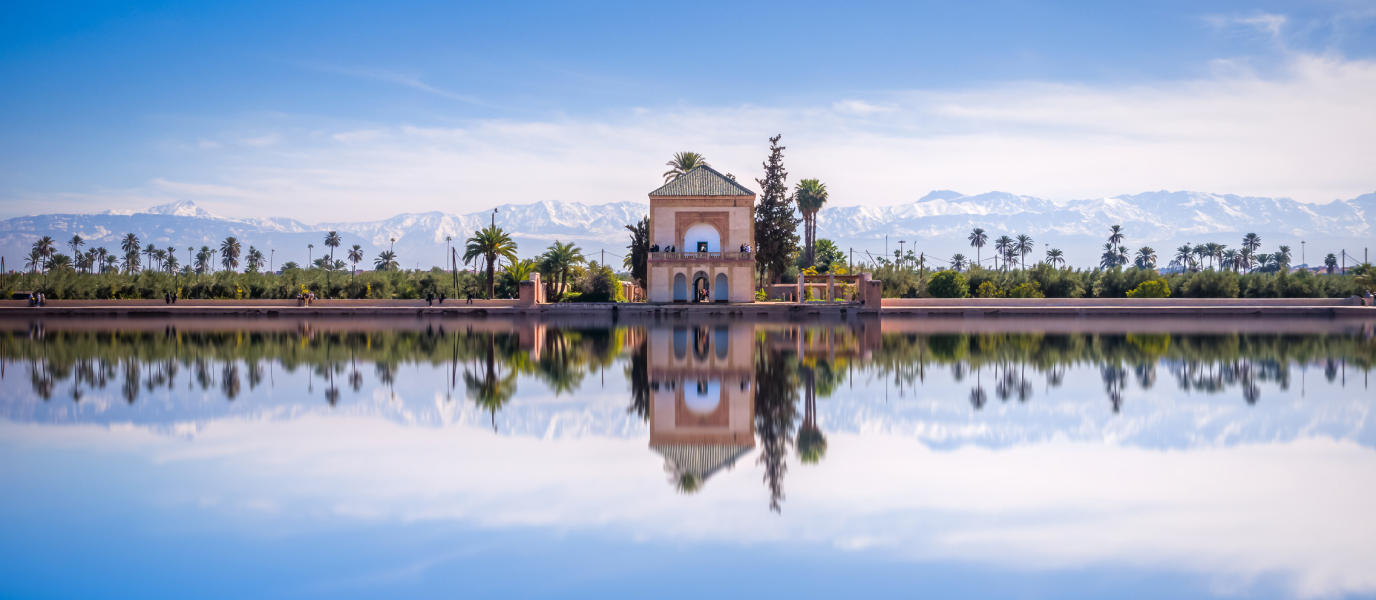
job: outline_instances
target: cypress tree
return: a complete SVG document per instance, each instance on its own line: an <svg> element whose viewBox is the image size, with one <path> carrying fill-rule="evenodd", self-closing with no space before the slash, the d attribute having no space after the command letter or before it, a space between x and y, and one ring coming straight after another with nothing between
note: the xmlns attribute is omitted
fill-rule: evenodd
<svg viewBox="0 0 1376 600"><path fill-rule="evenodd" d="M799 249L799 239L797 229L802 220L795 214L794 199L789 193L787 183L787 174L782 163L784 147L778 145L781 134L770 138L770 155L764 163L765 178L756 180L761 187L761 195L755 209L755 224L756 264L762 278L772 283L777 282Z"/></svg>

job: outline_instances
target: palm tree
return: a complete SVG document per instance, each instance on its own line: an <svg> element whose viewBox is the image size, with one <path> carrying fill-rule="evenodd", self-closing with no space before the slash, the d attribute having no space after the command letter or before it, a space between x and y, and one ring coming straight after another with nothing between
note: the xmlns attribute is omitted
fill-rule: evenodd
<svg viewBox="0 0 1376 600"><path fill-rule="evenodd" d="M1103 245L1104 252L1101 256L1100 267L1107 269L1118 265L1118 255L1112 242L1109 242Z"/></svg>
<svg viewBox="0 0 1376 600"><path fill-rule="evenodd" d="M579 248L572 243L564 244L556 240L540 258L547 272L558 275L558 294L566 293L567 278L570 271L574 266L586 264L586 259ZM465 261L470 260L466 254Z"/></svg>
<svg viewBox="0 0 1376 600"><path fill-rule="evenodd" d="M1227 248L1227 244L1222 244L1212 243L1210 249L1213 258L1219 266L1222 269L1222 261L1224 253Z"/></svg>
<svg viewBox="0 0 1376 600"><path fill-rule="evenodd" d="M30 255L25 256L26 260L24 268L32 273L35 272L44 267L45 259L40 249L36 247L31 249Z"/></svg>
<svg viewBox="0 0 1376 600"><path fill-rule="evenodd" d="M521 281L529 280L530 274L538 271L538 264L535 260L529 259L510 262L503 268L502 275L503 284L510 289L517 289Z"/></svg>
<svg viewBox="0 0 1376 600"><path fill-rule="evenodd" d="M480 257L486 262L488 299L492 298L494 293L496 260L503 257L511 263L517 260L516 253L517 245L503 229L497 228L494 224L477 232L471 237L466 240L466 251L464 257L465 263Z"/></svg>
<svg viewBox="0 0 1376 600"><path fill-rule="evenodd" d="M1108 238L1108 242L1116 246L1121 244L1125 237L1123 231L1122 225L1113 225L1110 227L1111 233Z"/></svg>
<svg viewBox="0 0 1376 600"><path fill-rule="evenodd" d="M394 251L382 251L375 260L374 263L375 270L384 271L397 270L399 267Z"/></svg>
<svg viewBox="0 0 1376 600"><path fill-rule="evenodd" d="M1206 258L1210 257L1212 253L1207 244L1198 244L1193 251L1198 258L1201 265L1203 264Z"/></svg>
<svg viewBox="0 0 1376 600"><path fill-rule="evenodd" d="M1326 272L1329 274L1333 274L1339 261L1335 254L1329 253L1324 259L1324 263L1326 267Z"/></svg>
<svg viewBox="0 0 1376 600"><path fill-rule="evenodd" d="M246 262L247 270L257 272L261 267L265 257L254 246L250 246L249 250L246 256Z"/></svg>
<svg viewBox="0 0 1376 600"><path fill-rule="evenodd" d="M1136 266L1140 269L1154 269L1157 261L1157 256L1154 249L1148 246L1144 246L1138 250L1135 262Z"/></svg>
<svg viewBox="0 0 1376 600"><path fill-rule="evenodd" d="M1063 251L1059 249L1049 249L1046 253L1046 260L1048 264L1052 264L1054 266L1063 265L1065 262Z"/></svg>
<svg viewBox="0 0 1376 600"><path fill-rule="evenodd" d="M114 256L107 253L103 259L102 273L109 272L117 272L119 260Z"/></svg>
<svg viewBox="0 0 1376 600"><path fill-rule="evenodd" d="M59 272L72 269L72 260L69 256L59 253L55 253L47 261L46 266L48 272L58 271Z"/></svg>
<svg viewBox="0 0 1376 600"><path fill-rule="evenodd" d="M360 245L356 244L355 243L347 253L347 258L353 263L351 277L351 283L356 275L357 263L363 260L364 254Z"/></svg>
<svg viewBox="0 0 1376 600"><path fill-rule="evenodd" d="M1006 257L1010 248L1012 248L1014 244L1014 240L1006 235L1003 235L996 239L994 245L998 255ZM1007 266L1005 260L1005 269Z"/></svg>
<svg viewBox="0 0 1376 600"><path fill-rule="evenodd" d="M55 241L49 236L44 236L34 242L33 247L39 254L43 260L39 263L39 269L47 273L46 262L54 255L55 249Z"/></svg>
<svg viewBox="0 0 1376 600"><path fill-rule="evenodd" d="M968 261L966 257L962 254L957 253L951 257L950 263L952 268L958 272L962 270L966 266Z"/></svg>
<svg viewBox="0 0 1376 600"><path fill-rule="evenodd" d="M154 244L150 242L142 251L146 261L144 265L144 270L150 270L152 261L156 253L157 249Z"/></svg>
<svg viewBox="0 0 1376 600"><path fill-rule="evenodd" d="M74 235L67 243L68 247L73 250L73 255L79 259L82 257L81 247L85 244L84 240L78 235Z"/></svg>
<svg viewBox="0 0 1376 600"><path fill-rule="evenodd" d="M1266 253L1257 255L1257 266L1264 271L1268 268L1274 258L1272 254Z"/></svg>
<svg viewBox="0 0 1376 600"><path fill-rule="evenodd" d="M1232 270L1236 272L1239 267L1239 252L1235 250L1223 250L1221 264L1224 268Z"/></svg>
<svg viewBox="0 0 1376 600"><path fill-rule="evenodd" d="M1282 244L1275 256L1275 259L1279 266L1287 271L1291 261L1292 252L1290 247Z"/></svg>
<svg viewBox="0 0 1376 600"><path fill-rule="evenodd" d="M337 231L329 231L323 243L330 248L330 264L334 265L334 249L341 245L342 240ZM329 285L329 276L327 271L327 285Z"/></svg>
<svg viewBox="0 0 1376 600"><path fill-rule="evenodd" d="M169 274L175 274L179 266L179 264L175 254L175 249L171 248L161 252L163 252L165 256L165 261L164 270Z"/></svg>
<svg viewBox="0 0 1376 600"><path fill-rule="evenodd" d="M1238 268L1246 270L1251 270L1255 255L1251 249L1245 247L1237 252L1236 264Z"/></svg>
<svg viewBox="0 0 1376 600"><path fill-rule="evenodd" d="M121 243L121 249L125 252L126 256L132 253L138 252L140 248L140 239L133 233L128 233L123 239Z"/></svg>
<svg viewBox="0 0 1376 600"><path fill-rule="evenodd" d="M220 248L222 255L221 263L227 269L232 271L236 270L239 265L239 257L241 253L241 246L239 241L235 237L231 236L225 239Z"/></svg>
<svg viewBox="0 0 1376 600"><path fill-rule="evenodd" d="M123 262L124 264L124 270L129 274L134 274L140 272L140 260L141 260L139 251L136 248L135 250L126 252Z"/></svg>
<svg viewBox="0 0 1376 600"><path fill-rule="evenodd" d="M167 254L165 250L161 249L156 249L154 255L154 261L157 265L157 270L161 271L166 260Z"/></svg>
<svg viewBox="0 0 1376 600"><path fill-rule="evenodd" d="M1189 263L1195 250L1187 243L1177 248L1174 258L1177 262L1179 262L1183 270L1188 270Z"/></svg>
<svg viewBox="0 0 1376 600"><path fill-rule="evenodd" d="M987 233L981 228L974 228L968 238L971 246L977 248L977 257L975 264L980 264L980 251L985 246L987 239Z"/></svg>
<svg viewBox="0 0 1376 600"><path fill-rule="evenodd" d="M800 181L796 188L795 197L798 208L804 220L804 228L805 266L811 266L815 265L816 215L829 198L825 185L816 179L805 179Z"/></svg>
<svg viewBox="0 0 1376 600"><path fill-rule="evenodd" d="M1025 271L1025 256L1034 250L1034 240L1029 236L1024 234L1020 234L1017 236L1016 247L1017 252L1022 260L1022 267Z"/></svg>
<svg viewBox="0 0 1376 600"><path fill-rule="evenodd" d="M211 265L211 249L204 244L196 256L196 269L198 274L202 274L208 271Z"/></svg>
<svg viewBox="0 0 1376 600"><path fill-rule="evenodd" d="M1246 249L1254 252L1260 248L1261 242L1261 238L1255 233L1249 233L1244 236L1242 246Z"/></svg>
<svg viewBox="0 0 1376 600"><path fill-rule="evenodd" d="M103 247L94 250L96 253L96 261L97 265L101 266L101 273L105 271L104 267L109 257L109 254L107 249Z"/></svg>
<svg viewBox="0 0 1376 600"><path fill-rule="evenodd" d="M665 164L672 168L664 174L665 182L675 179L700 166L705 167L710 166L702 155L694 152L689 152L685 151L676 153L671 160Z"/></svg>

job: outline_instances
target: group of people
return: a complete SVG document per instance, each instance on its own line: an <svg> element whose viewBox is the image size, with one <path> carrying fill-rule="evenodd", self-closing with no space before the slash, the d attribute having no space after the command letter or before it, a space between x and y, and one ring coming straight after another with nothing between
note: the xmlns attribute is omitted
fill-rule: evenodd
<svg viewBox="0 0 1376 600"><path fill-rule="evenodd" d="M40 292L31 292L28 297L29 307L43 307L46 303L46 296Z"/></svg>
<svg viewBox="0 0 1376 600"><path fill-rule="evenodd" d="M313 292L307 292L303 293L298 293L296 297L297 302L297 306L311 306L316 297Z"/></svg>
<svg viewBox="0 0 1376 600"><path fill-rule="evenodd" d="M168 304L173 304L176 302L178 295L171 292L167 292L164 297L165 303Z"/></svg>
<svg viewBox="0 0 1376 600"><path fill-rule="evenodd" d="M427 306L434 306L437 296L433 293L429 293L426 298ZM467 304L473 304L473 296L470 292L464 295ZM447 296L443 294L438 296L438 303L442 305Z"/></svg>

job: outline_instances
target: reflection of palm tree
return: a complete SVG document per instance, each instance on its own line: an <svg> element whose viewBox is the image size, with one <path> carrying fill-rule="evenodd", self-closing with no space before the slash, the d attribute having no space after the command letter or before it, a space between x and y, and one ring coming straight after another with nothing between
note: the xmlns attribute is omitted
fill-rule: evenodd
<svg viewBox="0 0 1376 600"><path fill-rule="evenodd" d="M971 390L970 397L970 401L975 410L980 410L987 403L987 395L982 387L981 368L976 367L977 381L976 386Z"/></svg>
<svg viewBox="0 0 1376 600"><path fill-rule="evenodd" d="M827 441L823 433L816 423L816 377L814 368L804 368L805 386L804 409L804 416L797 435L797 450L801 464L817 464L824 458L827 448Z"/></svg>
<svg viewBox="0 0 1376 600"><path fill-rule="evenodd" d="M237 361L230 361L225 364L222 371L221 389L230 402L236 399L241 389L241 384Z"/></svg>
<svg viewBox="0 0 1376 600"><path fill-rule="evenodd" d="M1101 367L1101 375L1113 409L1114 414L1119 414L1123 401L1123 389L1126 383L1127 371L1121 366L1116 364L1110 365L1106 364Z"/></svg>
<svg viewBox="0 0 1376 600"><path fill-rule="evenodd" d="M496 430L495 419L495 412L503 407L516 393L516 373L513 369L503 376L499 376L496 366L496 344L495 335L489 333L486 350L485 371L482 379L466 370L464 376L466 391L480 408L488 410L491 414L493 429Z"/></svg>
<svg viewBox="0 0 1376 600"><path fill-rule="evenodd" d="M645 421L649 420L650 387L648 368L648 343L643 340L633 352L626 370L626 377L631 386L631 402L627 409L627 414L635 414Z"/></svg>

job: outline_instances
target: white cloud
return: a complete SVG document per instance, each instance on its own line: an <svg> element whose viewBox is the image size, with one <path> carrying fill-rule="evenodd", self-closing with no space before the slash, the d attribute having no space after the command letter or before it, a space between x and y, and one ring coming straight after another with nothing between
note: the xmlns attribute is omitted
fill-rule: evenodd
<svg viewBox="0 0 1376 600"><path fill-rule="evenodd" d="M455 126L403 123L339 123L298 116L245 128L282 134L216 136L259 144L225 150L225 160L184 175L173 158L160 182L114 195L142 197L168 194L167 181L213 185L202 192L180 188L176 198L224 200L226 188L241 194L237 207L220 208L227 216L280 215L315 222L326 212L358 220L389 217L403 211L473 212L496 204L554 199L592 203L639 200L658 185L663 162L675 151L692 150L706 154L712 164L753 185L770 135L782 132L791 179L817 177L827 182L834 204L889 204L912 201L931 189L955 189L970 193L999 190L1058 199L1088 198L1163 189L1290 197L1316 203L1376 191L1376 114L1368 106L1376 94L1376 62L1294 54L1281 75L1264 79L1241 67L1206 79L1113 87L1022 82L972 90L899 92L814 106L636 108L598 118L500 119L463 122ZM125 207L102 202L98 210Z"/></svg>

